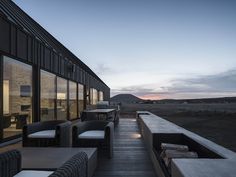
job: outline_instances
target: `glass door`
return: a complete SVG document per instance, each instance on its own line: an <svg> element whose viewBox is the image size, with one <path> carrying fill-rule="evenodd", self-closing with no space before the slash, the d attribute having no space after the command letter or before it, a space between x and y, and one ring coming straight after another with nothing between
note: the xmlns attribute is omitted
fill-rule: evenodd
<svg viewBox="0 0 236 177"><path fill-rule="evenodd" d="M23 63L10 58L4 56L3 59L3 110L2 123L3 139L15 136L21 134L23 126L27 124L32 122L32 66Z"/></svg>

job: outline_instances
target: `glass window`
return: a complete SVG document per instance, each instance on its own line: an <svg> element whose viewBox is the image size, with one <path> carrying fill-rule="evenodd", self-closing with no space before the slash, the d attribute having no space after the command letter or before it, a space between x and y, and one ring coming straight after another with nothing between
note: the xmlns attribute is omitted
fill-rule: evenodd
<svg viewBox="0 0 236 177"><path fill-rule="evenodd" d="M15 60L8 57L4 57L3 60L3 137L5 138L16 135L21 133L24 125L32 122L32 68L31 66Z"/></svg>
<svg viewBox="0 0 236 177"><path fill-rule="evenodd" d="M94 104L93 103L93 88L90 88L89 97L90 97L89 101L90 99L90 105Z"/></svg>
<svg viewBox="0 0 236 177"><path fill-rule="evenodd" d="M45 71L41 70L41 101L40 99L41 107L41 121L54 120L55 120L55 110L56 92L56 77L55 75Z"/></svg>
<svg viewBox="0 0 236 177"><path fill-rule="evenodd" d="M79 115L81 115L81 114L84 109L84 85L78 84L78 93L79 107Z"/></svg>
<svg viewBox="0 0 236 177"><path fill-rule="evenodd" d="M98 93L96 89L92 88L90 88L90 104L95 105L97 104L98 100Z"/></svg>
<svg viewBox="0 0 236 177"><path fill-rule="evenodd" d="M67 80L63 79L64 78L57 77L57 120L66 120L67 118L67 97L68 99L67 92Z"/></svg>
<svg viewBox="0 0 236 177"><path fill-rule="evenodd" d="M104 95L102 91L99 91L99 101L104 101Z"/></svg>
<svg viewBox="0 0 236 177"><path fill-rule="evenodd" d="M78 107L77 104L77 83L70 81L69 82L69 107L70 119L74 119L78 117L77 114Z"/></svg>
<svg viewBox="0 0 236 177"><path fill-rule="evenodd" d="M96 89L93 89L93 105L96 105L98 101L98 93Z"/></svg>

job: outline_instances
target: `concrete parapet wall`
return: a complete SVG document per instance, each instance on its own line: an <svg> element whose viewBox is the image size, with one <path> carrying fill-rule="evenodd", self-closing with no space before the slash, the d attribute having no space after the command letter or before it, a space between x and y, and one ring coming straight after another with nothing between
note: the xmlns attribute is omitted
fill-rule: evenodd
<svg viewBox="0 0 236 177"><path fill-rule="evenodd" d="M171 176L174 177L231 177L236 176L236 153L233 152L223 147L196 134L174 124L168 121L149 112L145 111L137 111L137 118L142 136L144 140L148 150L151 159L155 168L156 172L158 176L165 176L162 170L153 150L153 139L154 135L163 133L170 134L181 134L185 135L204 147L208 149L222 158L209 158L187 159L173 159L171 163L172 163L171 170Z"/></svg>

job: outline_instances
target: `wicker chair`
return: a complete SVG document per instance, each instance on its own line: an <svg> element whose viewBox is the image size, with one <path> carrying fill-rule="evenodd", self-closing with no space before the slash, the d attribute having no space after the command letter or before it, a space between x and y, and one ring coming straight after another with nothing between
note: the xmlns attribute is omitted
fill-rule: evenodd
<svg viewBox="0 0 236 177"><path fill-rule="evenodd" d="M72 146L75 147L97 147L99 151L104 150L105 150L109 158L112 158L113 154L113 146L114 126L113 122L103 121L83 121L85 122L80 122L73 126L72 133Z"/></svg>
<svg viewBox="0 0 236 177"><path fill-rule="evenodd" d="M39 122L30 124L23 127L23 147L46 147L51 146L62 147L66 147L70 146L70 142L71 122L69 121L58 120L56 121L51 121Z"/></svg>
<svg viewBox="0 0 236 177"><path fill-rule="evenodd" d="M34 174L38 173L43 174L40 176L51 177L86 177L88 176L87 172L88 164L88 158L85 152L79 152L79 153L75 155L54 172L46 171L35 171L37 170L31 171L26 171L28 170L22 171L21 168L21 155L19 151L17 150L12 150L7 152L0 154L0 176L3 177L12 177L16 175L17 177L17 174L22 177L23 176L28 177Z"/></svg>

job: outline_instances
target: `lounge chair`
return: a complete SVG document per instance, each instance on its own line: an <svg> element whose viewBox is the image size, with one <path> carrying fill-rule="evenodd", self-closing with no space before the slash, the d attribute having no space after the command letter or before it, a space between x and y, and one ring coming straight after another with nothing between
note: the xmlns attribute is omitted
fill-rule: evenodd
<svg viewBox="0 0 236 177"><path fill-rule="evenodd" d="M19 151L17 150L13 150L0 154L0 176L3 177L86 177L88 176L87 171L88 162L88 158L85 152L80 152L74 156L66 162L59 168L55 171L49 171L29 170L22 170L21 167L21 155Z"/></svg>
<svg viewBox="0 0 236 177"><path fill-rule="evenodd" d="M51 146L62 147L66 147L70 146L70 140L71 122L69 121L58 120L56 121L51 121L39 122L26 125L23 128L23 147L46 147Z"/></svg>
<svg viewBox="0 0 236 177"><path fill-rule="evenodd" d="M113 142L114 126L113 122L103 121L83 121L85 122L80 122L73 126L72 133L72 146L75 147L97 147L99 151L100 150L106 150L107 154L109 158L112 158L113 154Z"/></svg>

